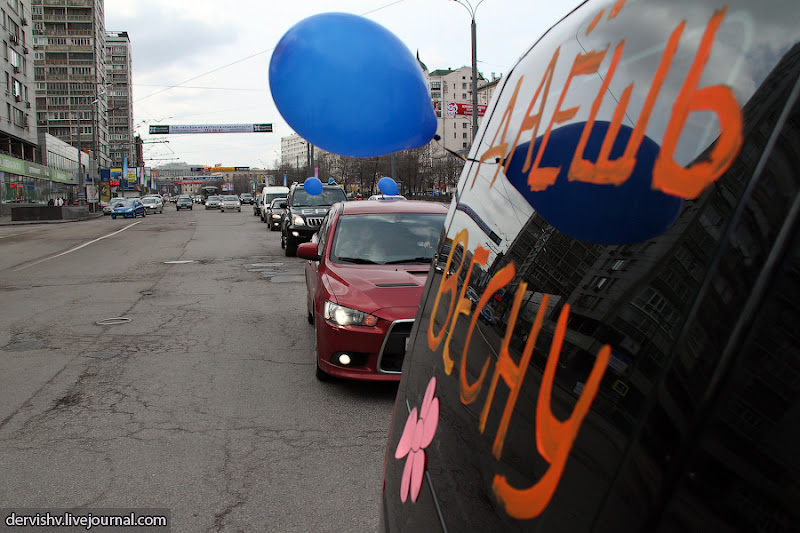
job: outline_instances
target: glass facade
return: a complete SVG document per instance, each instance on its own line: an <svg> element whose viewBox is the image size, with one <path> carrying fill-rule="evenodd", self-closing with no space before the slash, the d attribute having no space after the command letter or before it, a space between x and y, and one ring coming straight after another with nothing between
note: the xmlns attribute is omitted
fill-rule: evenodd
<svg viewBox="0 0 800 533"><path fill-rule="evenodd" d="M45 205L52 199L63 198L67 203L74 204L78 197L78 186L66 183L52 181L45 179L2 173L2 187L0 191L0 202L6 206L24 204L34 204ZM7 214L7 210L0 208L0 214Z"/></svg>

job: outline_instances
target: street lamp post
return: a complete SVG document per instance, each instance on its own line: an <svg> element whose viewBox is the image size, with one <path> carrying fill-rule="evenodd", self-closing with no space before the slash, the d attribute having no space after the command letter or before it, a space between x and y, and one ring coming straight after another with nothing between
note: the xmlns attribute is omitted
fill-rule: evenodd
<svg viewBox="0 0 800 533"><path fill-rule="evenodd" d="M472 112L473 120L472 137L471 141L474 141L474 137L478 129L478 104L477 81L477 58L476 35L476 26L475 15L479 6L483 3L484 0L479 0L475 6L473 7L469 0L452 0L466 8L471 18L471 36L472 58L472 81L471 85L472 89Z"/></svg>

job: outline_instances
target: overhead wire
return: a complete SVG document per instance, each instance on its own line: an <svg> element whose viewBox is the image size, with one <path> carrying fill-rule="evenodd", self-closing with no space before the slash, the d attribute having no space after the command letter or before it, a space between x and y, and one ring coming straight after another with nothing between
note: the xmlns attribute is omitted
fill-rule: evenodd
<svg viewBox="0 0 800 533"><path fill-rule="evenodd" d="M143 87L166 87L184 89L218 90L233 91L258 92L262 92L265 90L263 88L259 89L235 88L220 87L198 86L187 86L183 85L177 86L162 85L148 84L133 84L134 86Z"/></svg>

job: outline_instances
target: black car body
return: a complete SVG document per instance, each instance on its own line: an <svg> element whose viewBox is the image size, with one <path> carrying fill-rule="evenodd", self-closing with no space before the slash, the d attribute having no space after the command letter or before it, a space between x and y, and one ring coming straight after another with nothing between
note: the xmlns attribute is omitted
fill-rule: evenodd
<svg viewBox="0 0 800 533"><path fill-rule="evenodd" d="M268 223L271 231L275 231L280 230L283 217L286 210L284 207L288 198L274 198L271 203L264 218Z"/></svg>
<svg viewBox="0 0 800 533"><path fill-rule="evenodd" d="M252 194L248 193L242 193L240 196L240 200L241 204L251 204L251 206L254 202L254 198Z"/></svg>
<svg viewBox="0 0 800 533"><path fill-rule="evenodd" d="M181 195L176 198L176 210L179 210L187 208L191 210L193 209L193 199L189 196Z"/></svg>
<svg viewBox="0 0 800 533"><path fill-rule="evenodd" d="M467 158L406 352L386 453L380 524L381 531L692 532L796 531L800 522L800 465L797 441L800 418L800 171L800 3L771 0L611 1L585 2L535 42L497 87ZM467 292L470 287L479 298L474 308Z"/></svg>
<svg viewBox="0 0 800 533"><path fill-rule="evenodd" d="M314 233L318 230L323 218L334 203L346 201L346 196L341 186L335 185L323 185L321 194L313 195L306 192L302 184L295 183L291 185L285 204L285 211L281 226L281 245L285 250L286 256L294 256L299 244L310 241Z"/></svg>

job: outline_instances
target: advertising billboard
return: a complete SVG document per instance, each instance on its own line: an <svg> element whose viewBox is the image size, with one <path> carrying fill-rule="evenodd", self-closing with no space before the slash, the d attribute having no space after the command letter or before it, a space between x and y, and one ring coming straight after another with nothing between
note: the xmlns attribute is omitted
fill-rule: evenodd
<svg viewBox="0 0 800 533"><path fill-rule="evenodd" d="M219 133L247 133L272 132L272 124L224 124L220 125L149 125L149 134L196 134Z"/></svg>

